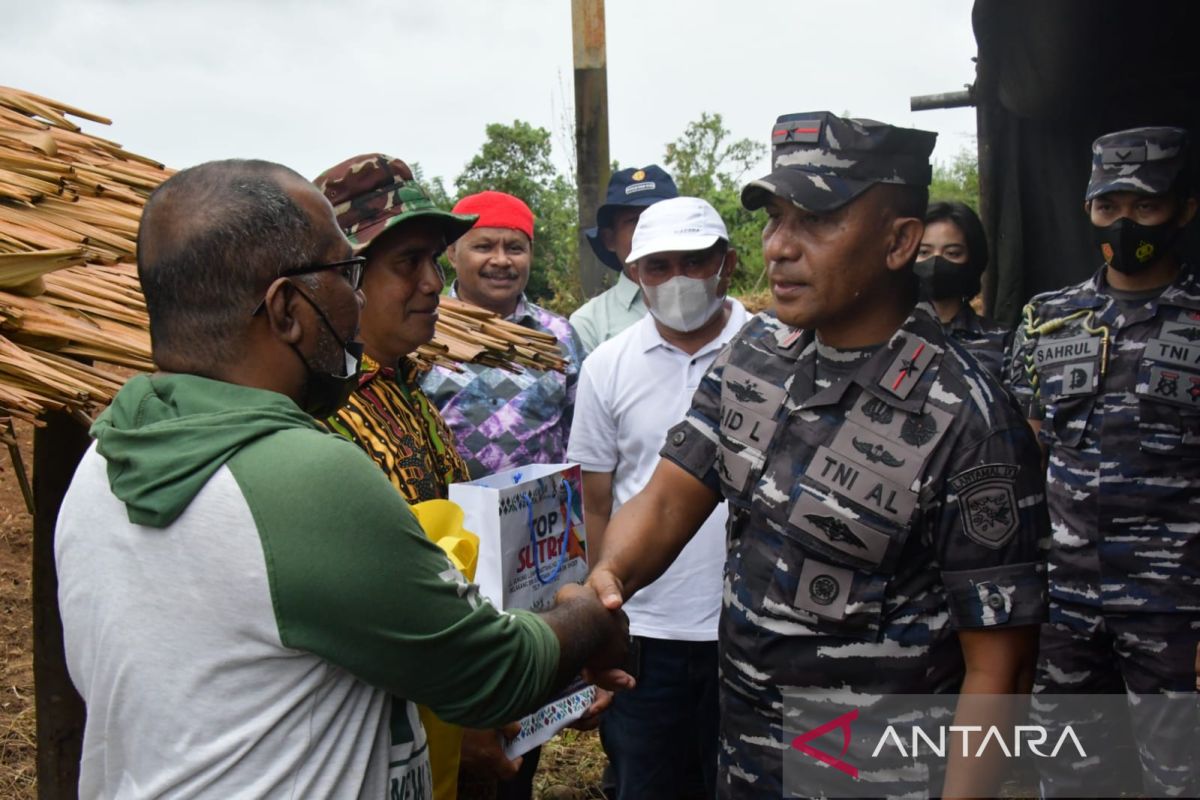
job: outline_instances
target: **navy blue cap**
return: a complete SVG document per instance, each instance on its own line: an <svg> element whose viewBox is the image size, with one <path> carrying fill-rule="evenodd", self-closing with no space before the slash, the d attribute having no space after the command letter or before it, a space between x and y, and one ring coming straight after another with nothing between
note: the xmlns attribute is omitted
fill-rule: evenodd
<svg viewBox="0 0 1200 800"><path fill-rule="evenodd" d="M1166 194L1171 190L1179 176L1188 170L1188 131L1175 127L1142 127L1106 134L1096 139L1092 146L1093 164L1085 199L1089 201L1100 195L1112 192L1127 191L1145 194Z"/></svg>
<svg viewBox="0 0 1200 800"><path fill-rule="evenodd" d="M612 174L608 184L605 203L597 209L597 226L584 231L588 241L599 260L612 269L621 271L623 267L613 252L605 247L598 231L609 223L609 215L617 208L630 207L645 208L661 200L679 197L675 182L667 172L657 165L650 165L645 167L622 169Z"/></svg>
<svg viewBox="0 0 1200 800"><path fill-rule="evenodd" d="M929 159L936 140L936 133L893 126L872 120L841 118L827 111L781 115L772 129L773 173L748 184L742 191L742 203L749 210L761 208L772 194L791 201L803 209L817 212L834 210L852 201L876 183L883 183L927 187L931 184L932 172Z"/></svg>

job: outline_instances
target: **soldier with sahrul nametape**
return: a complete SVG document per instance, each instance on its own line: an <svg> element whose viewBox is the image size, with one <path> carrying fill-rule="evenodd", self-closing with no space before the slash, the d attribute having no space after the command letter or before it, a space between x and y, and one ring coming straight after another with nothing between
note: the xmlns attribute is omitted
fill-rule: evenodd
<svg viewBox="0 0 1200 800"><path fill-rule="evenodd" d="M1092 146L1093 168L1084 201L1104 264L1085 282L1035 297L1025 308L1010 355L1009 382L1048 451L1047 495L1053 531L1049 560L1050 621L1042 630L1036 689L1049 693L1194 692L1193 656L1200 633L1200 276L1193 265L1180 263L1170 247L1197 210L1187 171L1188 137L1183 129L1153 126L1102 135ZM1144 782L1130 791L1194 797L1198 792L1195 740L1197 720L1141 719L1133 713ZM1080 796L1112 790L1114 778L1138 773L1110 765L1111 771L1092 766L1062 774L1045 772L1042 785L1048 796ZM1095 723L1112 728L1113 719Z"/></svg>

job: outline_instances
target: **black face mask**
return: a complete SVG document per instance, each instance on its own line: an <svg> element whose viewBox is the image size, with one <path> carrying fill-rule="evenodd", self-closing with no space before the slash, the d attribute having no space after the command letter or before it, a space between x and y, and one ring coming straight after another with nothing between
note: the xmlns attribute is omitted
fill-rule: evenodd
<svg viewBox="0 0 1200 800"><path fill-rule="evenodd" d="M322 419L331 415L344 404L357 386L363 348L363 343L350 340L344 340L339 336L323 311L305 292L296 289L314 309L335 340L343 348L345 363L343 376L314 369L294 344L292 348L305 366L307 377L303 409L315 418Z"/></svg>
<svg viewBox="0 0 1200 800"><path fill-rule="evenodd" d="M969 264L961 264L950 261L940 256L932 256L914 263L914 273L918 279L919 295L922 300L937 300L974 297L980 290L980 272Z"/></svg>
<svg viewBox="0 0 1200 800"><path fill-rule="evenodd" d="M1093 226L1093 236L1107 264L1115 270L1124 274L1135 274L1141 272L1167 255L1180 231L1174 219L1152 226L1142 225L1125 216L1107 226Z"/></svg>

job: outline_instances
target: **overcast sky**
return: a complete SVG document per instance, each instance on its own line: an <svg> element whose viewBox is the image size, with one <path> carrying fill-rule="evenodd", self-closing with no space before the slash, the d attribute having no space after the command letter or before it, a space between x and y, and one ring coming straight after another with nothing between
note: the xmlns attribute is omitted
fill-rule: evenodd
<svg viewBox="0 0 1200 800"><path fill-rule="evenodd" d="M353 154L379 150L422 165L426 174L453 179L483 142L485 124L522 119L553 131L559 164L566 166L573 83L570 0L113 0L0 0L0 83L43 94L114 119L113 127L84 126L177 168L221 157L259 157L285 163L309 177ZM608 0L606 10L611 155L626 166L662 160L664 146L704 111L720 112L735 135L765 142L778 114L827 109L940 132L934 159L948 161L963 148L974 149L974 109L909 112L909 96L960 89L974 78L970 0Z"/></svg>

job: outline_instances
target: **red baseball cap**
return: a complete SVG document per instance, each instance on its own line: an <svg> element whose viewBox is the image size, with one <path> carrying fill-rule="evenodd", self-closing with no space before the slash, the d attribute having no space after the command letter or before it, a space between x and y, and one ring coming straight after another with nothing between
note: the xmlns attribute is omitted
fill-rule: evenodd
<svg viewBox="0 0 1200 800"><path fill-rule="evenodd" d="M525 233L532 243L534 236L534 216L527 204L517 197L503 192L488 190L462 198L453 208L453 213L460 215L479 215L473 228L503 228L514 229Z"/></svg>

